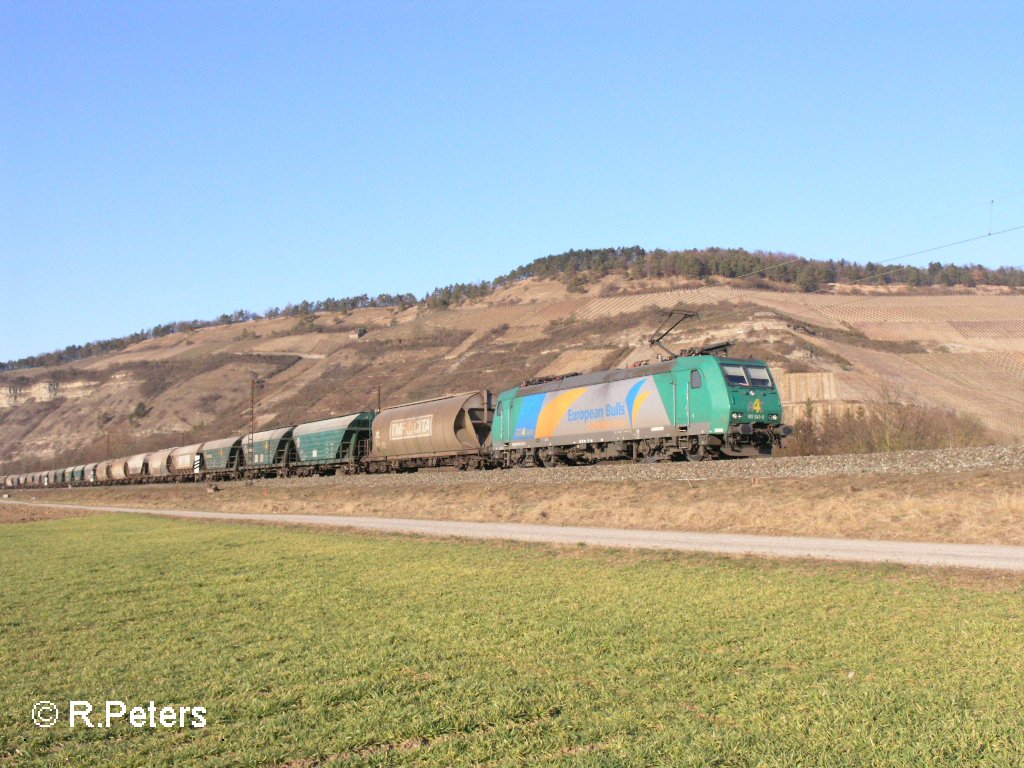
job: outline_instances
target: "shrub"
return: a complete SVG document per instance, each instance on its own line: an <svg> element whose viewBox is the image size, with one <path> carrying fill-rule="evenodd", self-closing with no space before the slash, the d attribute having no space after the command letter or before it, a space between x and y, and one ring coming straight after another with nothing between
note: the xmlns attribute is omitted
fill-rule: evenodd
<svg viewBox="0 0 1024 768"><path fill-rule="evenodd" d="M987 445L994 442L993 436L977 419L945 409L911 402L900 402L884 389L878 400L852 406L841 411L831 408L815 410L811 403L807 403L803 413L793 422L794 434L787 440L783 455L822 455L900 451Z"/></svg>

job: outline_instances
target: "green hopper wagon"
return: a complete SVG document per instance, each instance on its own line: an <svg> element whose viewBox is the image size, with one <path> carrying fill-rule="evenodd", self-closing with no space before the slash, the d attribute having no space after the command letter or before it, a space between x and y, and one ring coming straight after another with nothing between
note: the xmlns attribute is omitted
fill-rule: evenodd
<svg viewBox="0 0 1024 768"><path fill-rule="evenodd" d="M371 412L360 412L352 414L302 424L295 427L292 433L296 454L295 463L300 472L310 473L341 464L354 466L359 458L359 447L370 437L370 430L375 414Z"/></svg>

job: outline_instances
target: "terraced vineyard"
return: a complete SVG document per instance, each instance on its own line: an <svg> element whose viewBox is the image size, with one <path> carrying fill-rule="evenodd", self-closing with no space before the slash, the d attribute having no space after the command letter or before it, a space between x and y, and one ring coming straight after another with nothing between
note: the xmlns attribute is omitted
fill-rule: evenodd
<svg viewBox="0 0 1024 768"><path fill-rule="evenodd" d="M965 338L993 338L1024 339L1024 318L1015 320L969 321L949 321L950 326Z"/></svg>
<svg viewBox="0 0 1024 768"><path fill-rule="evenodd" d="M267 427L299 416L317 418L373 406L378 385L385 405L475 387L503 388L532 377L654 359L646 340L661 321L661 311L681 306L705 308L696 325L681 328L665 341L674 348L725 340L739 341L745 354L768 357L777 370L784 401L791 410L809 402L841 408L871 400L883 389L902 398L974 415L1002 439L1024 436L1021 358L1024 354L1024 294L889 295L837 293L791 293L726 286L619 281L609 277L586 294L571 293L558 281L525 280L477 301L447 309L377 308L321 314L305 327L292 316L214 327L147 340L119 352L63 366L0 376L6 397L0 403L0 438L15 459L51 458L63 451L105 450L108 443L124 454L153 448L161 441L200 441L244 430L248 423L248 386L252 370L265 381L257 397L256 422ZM357 327L368 331L360 338L349 335Z"/></svg>
<svg viewBox="0 0 1024 768"><path fill-rule="evenodd" d="M1024 433L1024 355L1011 353L972 353L962 354L940 353L904 355L906 360L921 369L937 376L952 385L951 392L970 392L976 404L991 413L987 421L996 423L1015 432ZM983 389L978 387L978 381L986 383Z"/></svg>

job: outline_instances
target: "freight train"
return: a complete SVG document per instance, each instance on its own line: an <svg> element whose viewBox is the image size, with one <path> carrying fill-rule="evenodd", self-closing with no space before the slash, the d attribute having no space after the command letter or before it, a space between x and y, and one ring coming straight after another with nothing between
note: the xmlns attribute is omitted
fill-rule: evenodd
<svg viewBox="0 0 1024 768"><path fill-rule="evenodd" d="M476 469L587 464L605 460L666 461L769 456L793 430L784 423L780 397L770 369L764 361L724 357L702 351L623 369L530 380L497 395L478 390L316 421L82 465L3 477L3 485L10 488L210 480L346 473L404 472L433 467Z"/></svg>

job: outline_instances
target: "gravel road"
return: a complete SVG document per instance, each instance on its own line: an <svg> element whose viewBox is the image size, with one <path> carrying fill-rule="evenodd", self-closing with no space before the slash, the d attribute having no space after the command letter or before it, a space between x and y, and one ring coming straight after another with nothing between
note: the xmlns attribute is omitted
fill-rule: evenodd
<svg viewBox="0 0 1024 768"><path fill-rule="evenodd" d="M129 513L208 520L282 523L336 527L431 536L587 545L620 548L651 549L789 558L805 558L862 562L884 562L911 565L938 566L1013 571L1024 571L1024 547L799 537L786 537L538 525L322 515L221 513L186 510L164 510L111 506L74 505L3 501L0 503L83 509L94 511Z"/></svg>

